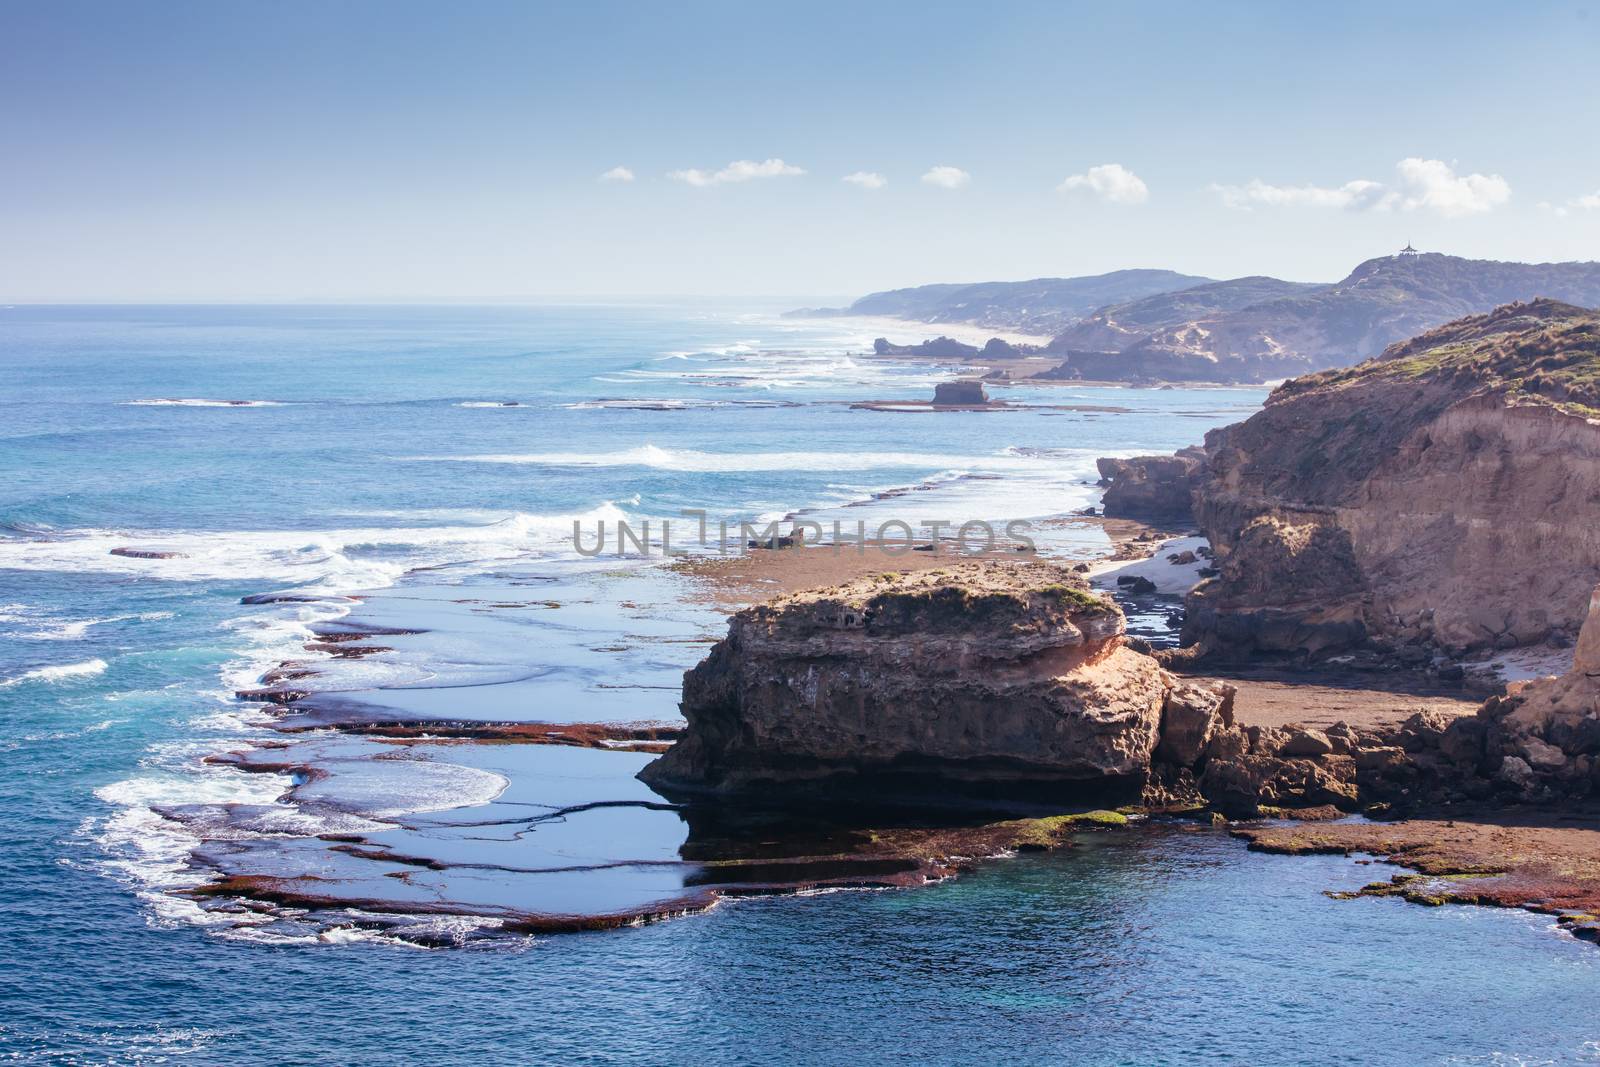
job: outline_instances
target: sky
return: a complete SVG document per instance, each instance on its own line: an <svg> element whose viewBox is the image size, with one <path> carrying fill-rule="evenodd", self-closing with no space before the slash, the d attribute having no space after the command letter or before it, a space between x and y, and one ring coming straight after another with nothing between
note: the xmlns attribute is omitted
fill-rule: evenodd
<svg viewBox="0 0 1600 1067"><path fill-rule="evenodd" d="M492 301L671 296L777 296L823 302L924 282L1018 279L1154 266L1220 278L1256 274L1325 282L1402 245L1475 257L1547 262L1600 256L1600 3L940 3L499 3L0 0L0 302Z"/></svg>

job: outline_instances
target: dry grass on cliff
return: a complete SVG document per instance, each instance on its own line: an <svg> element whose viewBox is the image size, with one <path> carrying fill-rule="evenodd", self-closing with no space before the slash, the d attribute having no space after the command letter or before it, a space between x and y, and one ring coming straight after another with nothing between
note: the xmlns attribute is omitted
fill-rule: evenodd
<svg viewBox="0 0 1600 1067"><path fill-rule="evenodd" d="M1547 403L1584 417L1600 417L1600 313L1547 299L1503 306L1487 314L1463 318L1390 347L1377 359L1349 368L1306 376L1284 386L1283 396L1296 395L1320 388L1333 388L1387 381L1442 383L1465 395L1482 390Z"/></svg>

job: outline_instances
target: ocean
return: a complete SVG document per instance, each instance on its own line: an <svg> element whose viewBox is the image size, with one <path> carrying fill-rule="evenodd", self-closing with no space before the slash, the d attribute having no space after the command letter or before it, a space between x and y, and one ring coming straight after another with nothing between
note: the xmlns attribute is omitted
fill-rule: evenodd
<svg viewBox="0 0 1600 1067"><path fill-rule="evenodd" d="M1391 870L1335 857L1267 858L1208 828L1151 824L1085 834L1074 849L1001 859L936 886L727 899L705 912L606 931L496 936L499 912L535 899L575 910L658 895L688 832L647 795L581 814L572 798L609 800L646 758L639 753L519 745L393 749L318 728L284 736L271 708L234 698L284 660L310 661L350 715L384 714L553 723L674 719L676 677L702 654L722 618L659 558L584 557L572 530L679 519L685 509L756 524L799 512L820 522L1027 521L1051 554L1084 559L1106 550L1104 530L1077 514L1097 501L1096 456L1171 451L1257 409L1263 389L996 388L1017 409L984 413L861 411L852 402L925 400L949 369L864 355L872 339L845 322L781 319L772 307L709 303L531 307L17 307L0 309L0 916L0 1058L23 1063L851 1063L891 1059L1096 1064L1575 1063L1600 1061L1600 955L1533 914L1327 898ZM365 881L360 900L322 909L206 901L180 892L237 872ZM353 619L393 631L380 655L307 655L305 642ZM514 807L561 815L503 836L480 831ZM327 846L337 834L364 833L391 853L366 859ZM402 923L375 917L371 899L405 889ZM287 742L318 772L262 766ZM388 861L423 850L444 871Z"/></svg>

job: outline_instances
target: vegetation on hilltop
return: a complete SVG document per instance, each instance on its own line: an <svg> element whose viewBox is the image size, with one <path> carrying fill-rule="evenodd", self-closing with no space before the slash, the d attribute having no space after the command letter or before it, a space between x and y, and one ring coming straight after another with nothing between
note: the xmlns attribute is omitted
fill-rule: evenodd
<svg viewBox="0 0 1600 1067"><path fill-rule="evenodd" d="M1206 278L1167 270L1133 269L1086 277L1032 279L1028 281L930 285L872 293L841 309L814 309L800 313L815 316L889 316L929 323L968 323L1000 329L1052 335L1102 307L1211 281Z"/></svg>
<svg viewBox="0 0 1600 1067"><path fill-rule="evenodd" d="M1493 392L1541 400L1586 416L1600 416L1600 313L1553 300L1507 304L1487 314L1463 318L1390 347L1377 359L1346 369L1322 372L1288 382L1274 394L1274 401L1317 389L1346 387L1377 381L1441 382L1460 392Z"/></svg>
<svg viewBox="0 0 1600 1067"><path fill-rule="evenodd" d="M1141 328L1115 318L1112 308L1061 334L1051 346L1067 358L1053 377L1219 381L1265 381L1332 367L1345 367L1378 354L1387 346L1465 315L1481 314L1505 303L1547 298L1585 306L1600 306L1600 262L1522 264L1428 254L1370 259L1336 285L1308 289L1172 322L1164 319L1160 302L1149 305L1151 326ZM1188 292L1203 298L1208 287L1203 287Z"/></svg>
<svg viewBox="0 0 1600 1067"><path fill-rule="evenodd" d="M1055 338L1050 347L1059 350L1096 347L1101 341L1100 329L1122 330L1131 337L1138 332L1174 326L1202 317L1240 309L1273 300L1332 287L1323 283L1297 283L1260 275L1207 283L1145 297L1102 308L1086 319Z"/></svg>

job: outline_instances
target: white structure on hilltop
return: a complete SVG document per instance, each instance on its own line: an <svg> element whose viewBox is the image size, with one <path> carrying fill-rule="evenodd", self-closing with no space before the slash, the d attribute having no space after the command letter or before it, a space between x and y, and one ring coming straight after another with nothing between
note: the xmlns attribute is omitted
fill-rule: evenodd
<svg viewBox="0 0 1600 1067"><path fill-rule="evenodd" d="M1409 243L1399 251L1398 256L1403 258L1406 257L1412 257L1420 255L1419 251Z"/></svg>

